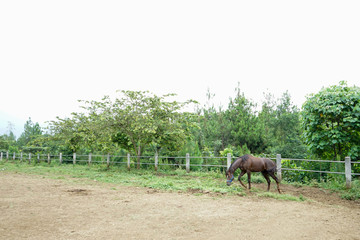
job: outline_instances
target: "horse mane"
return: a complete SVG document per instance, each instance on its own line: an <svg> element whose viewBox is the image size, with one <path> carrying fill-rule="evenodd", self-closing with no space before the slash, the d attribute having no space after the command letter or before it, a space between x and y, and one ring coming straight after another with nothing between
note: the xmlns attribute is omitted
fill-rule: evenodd
<svg viewBox="0 0 360 240"><path fill-rule="evenodd" d="M239 160L242 162L245 162L249 159L250 155L248 154L246 154L238 158L232 163L231 164L229 168L229 171L231 168L232 172L236 171L233 169L233 164Z"/></svg>
<svg viewBox="0 0 360 240"><path fill-rule="evenodd" d="M248 154L243 155L242 157L239 158L243 159L241 160L245 162L249 159L250 155Z"/></svg>

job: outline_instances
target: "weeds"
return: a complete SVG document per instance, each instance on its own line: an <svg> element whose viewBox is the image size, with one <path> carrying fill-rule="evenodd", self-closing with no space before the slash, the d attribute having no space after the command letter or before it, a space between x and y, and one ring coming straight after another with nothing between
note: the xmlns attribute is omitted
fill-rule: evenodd
<svg viewBox="0 0 360 240"><path fill-rule="evenodd" d="M91 167L84 165L68 165L54 166L43 163L34 165L5 163L0 163L1 168L5 171L14 172L19 172L28 174L43 175L50 178L57 179L64 179L68 178L73 179L87 179L93 181L117 184L129 186L139 186L170 191L190 192L194 191L198 193L203 193L236 194L245 195L244 190L239 186L234 186L228 187L226 184L224 175L217 172L196 172L188 173L184 170L162 171L155 172L151 170L133 170L129 171L124 168L113 167L109 169L101 165L94 165Z"/></svg>
<svg viewBox="0 0 360 240"><path fill-rule="evenodd" d="M318 185L322 188L328 189L334 192L338 192L340 194L341 198L349 200L356 200L360 199L360 181L358 180L356 180L352 181L350 189L347 189L343 181L331 180L330 181L318 183L320 184Z"/></svg>
<svg viewBox="0 0 360 240"><path fill-rule="evenodd" d="M269 192L264 192L266 193L258 193L257 196L259 197L272 198L280 200L295 201L299 202L307 200L301 195L298 197L287 194L277 194Z"/></svg>
<svg viewBox="0 0 360 240"><path fill-rule="evenodd" d="M206 172L196 171L188 173L184 170L180 169L174 170L159 170L155 173L154 170L137 170L133 169L129 171L124 167L113 166L110 169L103 165L98 165L94 164L90 167L86 165L76 165L52 163L49 165L46 163L32 164L22 163L0 162L0 171L16 172L30 174L41 175L49 178L58 179L63 179L69 181L75 181L80 178L82 182L86 180L123 185L128 186L139 186L169 191L186 192L195 193L198 195L211 193L222 195L224 194L245 196L247 191L238 184L233 184L230 186L226 186L224 173L216 171L210 171ZM326 182L311 182L311 186L330 189L339 193L342 198L350 200L355 200L360 199L360 180L352 181L352 189L345 189L344 183L334 180ZM265 193L258 189L252 189L252 192L261 197L295 201L302 201L307 200L302 196L297 197L290 195L265 192ZM252 183L265 183L264 177L259 174L252 174ZM300 187L304 184L293 183L296 187Z"/></svg>

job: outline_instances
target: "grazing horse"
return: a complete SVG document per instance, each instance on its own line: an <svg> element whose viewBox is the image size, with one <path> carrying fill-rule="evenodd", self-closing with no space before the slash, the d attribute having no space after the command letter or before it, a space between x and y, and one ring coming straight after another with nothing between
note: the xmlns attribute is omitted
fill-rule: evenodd
<svg viewBox="0 0 360 240"><path fill-rule="evenodd" d="M240 168L241 172L238 178L241 185L246 188L246 187L241 180L241 177L247 172L248 178L249 189L251 189L251 172L261 172L268 184L268 192L270 189L270 182L269 175L276 181L277 185L277 189L280 194L281 192L279 186L279 180L275 175L276 169L276 165L272 160L264 158L258 158L251 155L245 155L238 158L234 161L226 172L227 184L229 187L234 179L234 173L236 169Z"/></svg>

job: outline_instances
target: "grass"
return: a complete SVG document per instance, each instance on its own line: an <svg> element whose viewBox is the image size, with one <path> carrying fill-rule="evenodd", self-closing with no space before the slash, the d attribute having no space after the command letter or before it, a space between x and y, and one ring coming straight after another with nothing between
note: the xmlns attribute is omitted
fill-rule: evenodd
<svg viewBox="0 0 360 240"><path fill-rule="evenodd" d="M277 194L269 192L265 192L263 193L258 193L257 195L258 197L271 198L280 200L295 201L300 202L308 200L301 195L298 197L292 195L286 194Z"/></svg>
<svg viewBox="0 0 360 240"><path fill-rule="evenodd" d="M349 189L347 189L344 183L336 180L329 180L331 181L323 182L319 183L318 186L322 188L328 189L334 192L336 192L340 194L341 198L348 200L356 200L360 199L360 180L353 180L351 183L351 188Z"/></svg>
<svg viewBox="0 0 360 240"><path fill-rule="evenodd" d="M169 191L186 192L190 192L198 195L208 193L238 195L246 195L245 190L236 184L228 188L225 183L225 178L223 174L215 172L194 172L188 173L184 170L161 171L155 172L152 170L139 170L133 169L129 172L126 168L116 167L107 168L102 165L93 165L89 167L85 165L74 165L66 164L60 165L56 163L47 164L43 163L32 165L25 163L0 162L0 171L14 172L21 173L39 175L49 178L56 179L64 179L68 181L86 180L93 181L116 184L127 186L138 186Z"/></svg>
<svg viewBox="0 0 360 240"><path fill-rule="evenodd" d="M319 182L315 179L310 180L306 183L293 182L287 183L295 187L299 188L303 186L308 186L330 190L330 191L338 193L340 197L344 199L353 201L358 200L360 199L360 180L352 180L351 187L350 189L347 189L345 183L345 178L342 179L338 177L336 178L330 178L326 179L326 181L323 180Z"/></svg>
<svg viewBox="0 0 360 240"><path fill-rule="evenodd" d="M189 192L198 195L206 194L223 195L234 195L247 196L247 191L238 184L232 184L230 187L225 185L225 176L219 172L207 172L195 171L188 173L184 170L159 170L155 173L154 170L139 170L133 169L129 171L124 167L112 166L109 170L106 166L94 164L90 167L86 165L79 165L51 163L50 165L43 163L37 164L5 162L0 162L0 171L12 172L39 175L49 178L67 180L65 181L89 182L93 181L116 184L127 186L137 186L169 191L184 192ZM334 182L318 183L316 187L330 189L339 193L341 197L350 200L360 199L360 181L353 181L351 189L346 189L343 183ZM297 197L287 194L280 194L268 192L263 192L259 189L253 188L252 192L255 196L282 200L299 201L303 201L307 200L303 196ZM252 174L252 183L264 183L265 179L260 175Z"/></svg>

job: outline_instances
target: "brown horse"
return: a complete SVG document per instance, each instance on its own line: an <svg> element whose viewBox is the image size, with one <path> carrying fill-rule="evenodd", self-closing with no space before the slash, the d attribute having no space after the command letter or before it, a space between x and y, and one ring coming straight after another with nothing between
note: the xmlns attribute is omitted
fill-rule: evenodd
<svg viewBox="0 0 360 240"><path fill-rule="evenodd" d="M272 160L264 158L258 158L251 155L245 155L238 158L234 161L226 172L227 181L227 185L230 186L234 178L234 172L240 167L241 172L238 178L240 184L246 188L246 187L241 180L241 177L247 172L248 178L249 189L251 189L251 172L261 172L265 178L268 184L268 192L270 189L270 180L269 175L276 181L277 185L277 189L280 194L281 192L279 186L279 180L275 175L276 169L276 165Z"/></svg>

